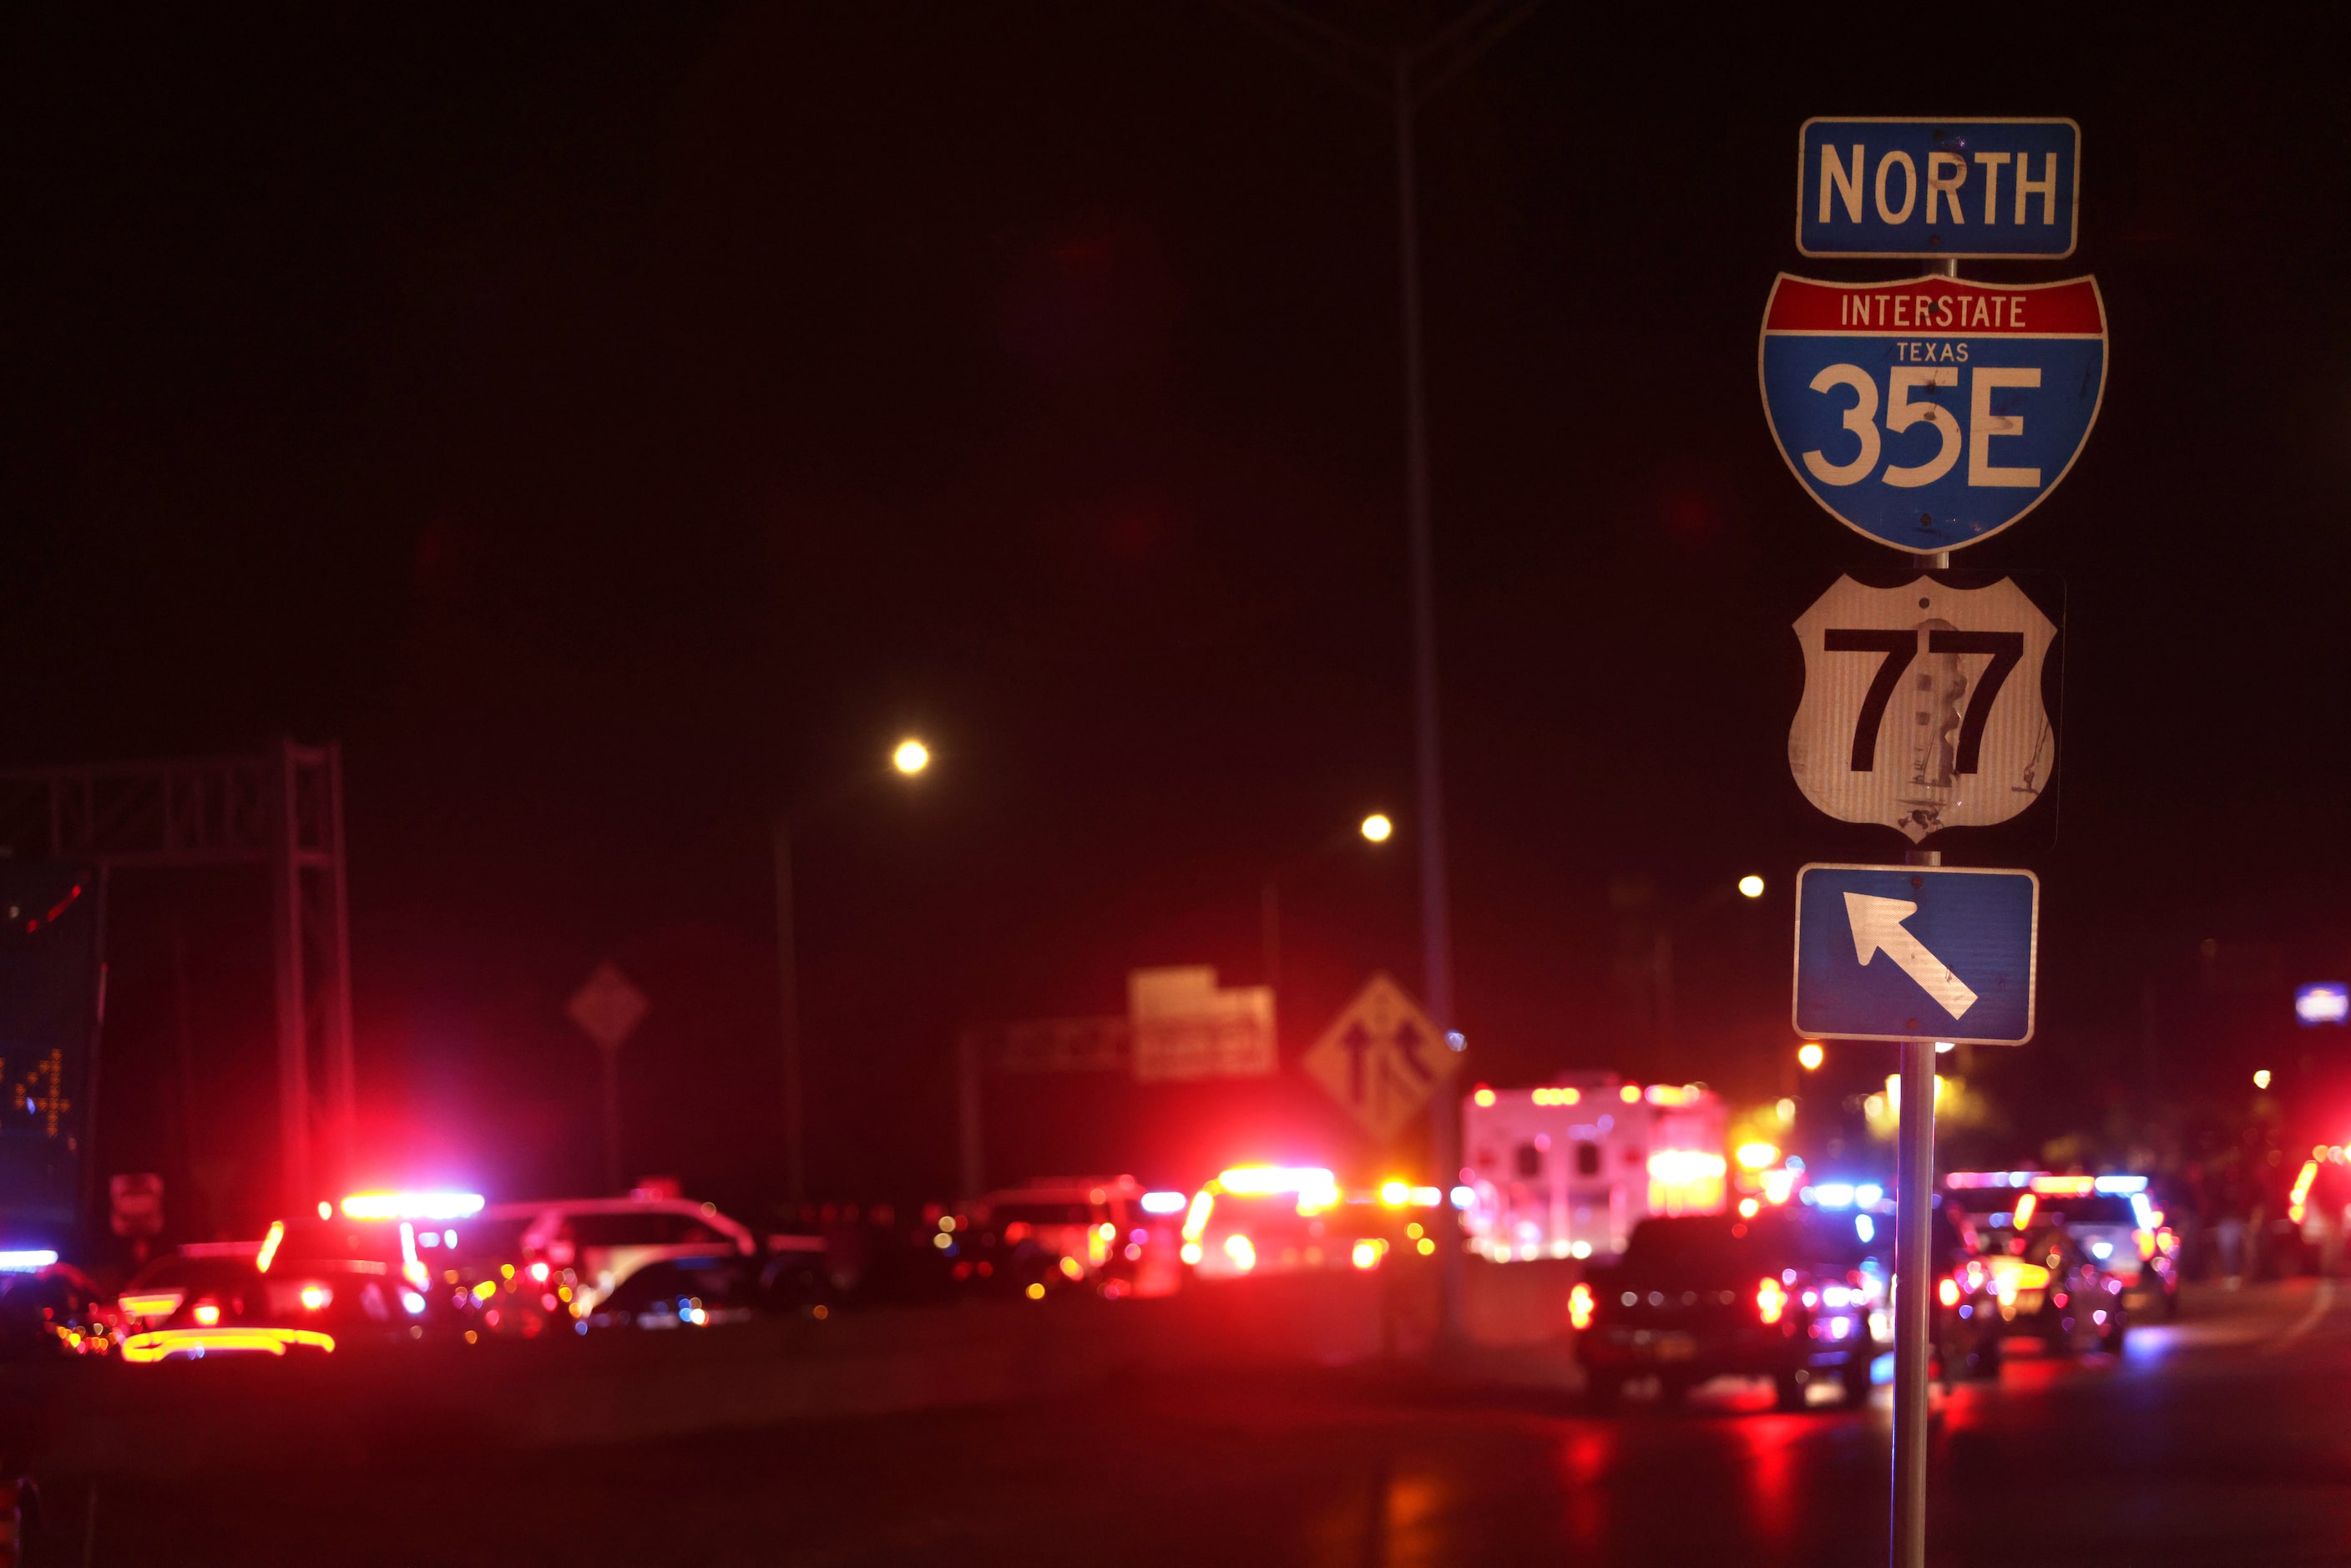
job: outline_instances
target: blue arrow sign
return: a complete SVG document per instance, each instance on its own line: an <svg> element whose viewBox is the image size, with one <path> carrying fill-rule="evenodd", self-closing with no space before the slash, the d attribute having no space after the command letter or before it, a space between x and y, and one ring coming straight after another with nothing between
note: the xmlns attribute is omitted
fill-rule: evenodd
<svg viewBox="0 0 2351 1568"><path fill-rule="evenodd" d="M1852 1039L1918 1040L1983 1044L2022 1044L2033 1033L2039 883L2030 871L1813 864L1798 873L1793 1026L1802 1036Z"/></svg>
<svg viewBox="0 0 2351 1568"><path fill-rule="evenodd" d="M1936 277L1869 284L1822 282L1782 275L1769 300L1759 351L1759 374L1768 421L1790 470L1824 508L1857 531L1894 549L1924 553L1963 547L2000 532L2044 500L2071 468L2095 421L2103 395L2107 331L2102 299L2092 277L2031 286L1991 285Z"/></svg>
<svg viewBox="0 0 2351 1568"><path fill-rule="evenodd" d="M1806 256L1841 256L2062 258L2075 246L2079 128L2065 119L1944 120L1814 118L1801 128L1797 246Z"/></svg>

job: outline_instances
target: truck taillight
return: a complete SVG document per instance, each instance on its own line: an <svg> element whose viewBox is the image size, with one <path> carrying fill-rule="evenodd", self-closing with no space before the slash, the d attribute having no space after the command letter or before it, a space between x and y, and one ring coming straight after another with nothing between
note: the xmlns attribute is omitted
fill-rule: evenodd
<svg viewBox="0 0 2351 1568"><path fill-rule="evenodd" d="M1766 1277L1758 1283L1754 1299L1761 1322L1766 1325L1778 1324L1788 1302L1788 1295L1781 1281L1771 1277Z"/></svg>
<svg viewBox="0 0 2351 1568"><path fill-rule="evenodd" d="M1590 1328L1593 1313L1593 1296L1588 1283L1579 1282L1572 1288L1568 1304L1571 1327L1578 1332Z"/></svg>

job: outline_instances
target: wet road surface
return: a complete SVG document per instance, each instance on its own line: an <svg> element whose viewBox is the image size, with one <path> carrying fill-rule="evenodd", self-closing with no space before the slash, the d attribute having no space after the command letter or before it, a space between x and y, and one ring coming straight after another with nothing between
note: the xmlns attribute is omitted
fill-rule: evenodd
<svg viewBox="0 0 2351 1568"><path fill-rule="evenodd" d="M653 1565L978 1563L1591 1564L1872 1565L1886 1561L1887 1391L1865 1409L1773 1414L1767 1385L1716 1383L1678 1411L1632 1401L1619 1416L1594 1419L1556 1396L1440 1385L1404 1373L1332 1372L1142 1382L1051 1403L821 1423L773 1431L529 1457L453 1450L350 1473L98 1480L95 1541L81 1541L88 1483L62 1477L53 1489L42 1563L498 1563L576 1559ZM2136 1325L2121 1358L2041 1359L2019 1341L1999 1382L1937 1391L1931 1558L1938 1563L2286 1564L2351 1563L2351 1287L2303 1280L2228 1293L2199 1287L2179 1322Z"/></svg>

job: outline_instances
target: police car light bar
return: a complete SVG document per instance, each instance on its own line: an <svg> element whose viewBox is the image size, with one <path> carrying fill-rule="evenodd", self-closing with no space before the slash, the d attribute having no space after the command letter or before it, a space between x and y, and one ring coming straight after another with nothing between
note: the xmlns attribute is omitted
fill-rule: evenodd
<svg viewBox="0 0 2351 1568"><path fill-rule="evenodd" d="M2096 1178L2085 1176L2046 1176L2034 1178L2031 1185L2031 1191L2041 1196L2085 1196L2098 1191Z"/></svg>
<svg viewBox="0 0 2351 1568"><path fill-rule="evenodd" d="M450 1192L402 1192L351 1195L341 1199L340 1208L346 1218L356 1220L420 1219L442 1221L471 1218L482 1210L486 1200L478 1194Z"/></svg>
<svg viewBox="0 0 2351 1568"><path fill-rule="evenodd" d="M2099 1176L2095 1181L2095 1191L2103 1194L2137 1194L2146 1192L2149 1179L2143 1176Z"/></svg>
<svg viewBox="0 0 2351 1568"><path fill-rule="evenodd" d="M47 1249L20 1249L0 1251L0 1272L16 1273L30 1273L55 1265L58 1260L57 1252Z"/></svg>
<svg viewBox="0 0 2351 1568"><path fill-rule="evenodd" d="M2040 1173L2025 1171L2001 1172L1951 1172L1943 1176L1943 1184L1948 1190L1963 1190L1991 1188L2016 1188L2028 1186Z"/></svg>
<svg viewBox="0 0 2351 1568"><path fill-rule="evenodd" d="M1177 1191L1152 1191L1144 1193L1140 1200L1140 1207L1147 1213L1155 1215L1171 1215L1182 1212L1190 1201L1186 1194Z"/></svg>

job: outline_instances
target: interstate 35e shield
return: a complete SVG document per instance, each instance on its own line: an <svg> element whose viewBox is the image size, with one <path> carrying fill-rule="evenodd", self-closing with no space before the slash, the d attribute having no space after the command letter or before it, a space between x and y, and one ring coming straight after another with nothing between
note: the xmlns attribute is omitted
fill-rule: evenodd
<svg viewBox="0 0 2351 1568"><path fill-rule="evenodd" d="M2032 286L1999 286L1932 277L1869 284L1823 283L1782 274L1770 296L1759 353L1761 389L1773 436L1795 476L1830 514L1882 545L1922 554L1960 548L1998 533L2036 507L2065 476L2095 423L2103 393L2106 342L2103 301L2093 277Z"/></svg>
<svg viewBox="0 0 2351 1568"><path fill-rule="evenodd" d="M1793 624L1806 665L1802 697L1788 737L1792 779L1813 807L1840 821L1893 826L1915 843L1947 828L1990 826L2008 821L2034 804L2048 788L2054 766L2056 737L2043 699L2043 670L2058 629L2010 578L1963 589L1923 576L1897 588L1874 588L1842 577Z"/></svg>

